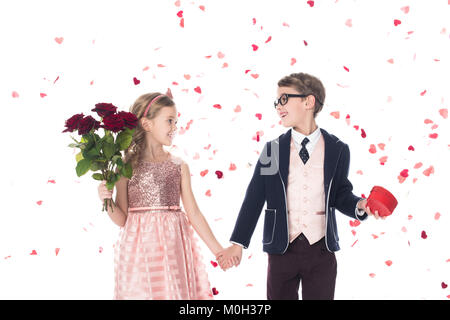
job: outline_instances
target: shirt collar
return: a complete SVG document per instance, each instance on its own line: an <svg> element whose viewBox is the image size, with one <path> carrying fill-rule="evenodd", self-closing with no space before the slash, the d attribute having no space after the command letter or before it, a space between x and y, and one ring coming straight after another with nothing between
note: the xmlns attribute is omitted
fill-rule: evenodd
<svg viewBox="0 0 450 320"><path fill-rule="evenodd" d="M316 130L309 135L307 136L293 129L295 128L292 128L291 131L291 135L295 142L297 142L299 146L305 137L306 137L309 139L309 143L311 143L311 145L314 145L318 140L320 136L320 128L318 127L317 126Z"/></svg>

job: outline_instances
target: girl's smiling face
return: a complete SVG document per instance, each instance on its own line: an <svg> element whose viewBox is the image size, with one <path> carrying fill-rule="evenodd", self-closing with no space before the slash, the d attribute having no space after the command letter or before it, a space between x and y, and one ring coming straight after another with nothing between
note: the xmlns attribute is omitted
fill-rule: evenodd
<svg viewBox="0 0 450 320"><path fill-rule="evenodd" d="M148 120L151 124L150 130L149 130L152 136L155 140L163 145L170 146L175 135L177 130L177 125L178 119L177 114L177 110L175 106L171 107L164 107L160 110L155 118Z"/></svg>

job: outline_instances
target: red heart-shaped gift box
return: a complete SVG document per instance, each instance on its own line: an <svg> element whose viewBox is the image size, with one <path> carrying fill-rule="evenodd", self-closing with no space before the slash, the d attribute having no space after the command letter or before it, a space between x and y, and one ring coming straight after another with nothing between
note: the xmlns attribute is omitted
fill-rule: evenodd
<svg viewBox="0 0 450 320"><path fill-rule="evenodd" d="M384 188L380 186L374 186L371 191L369 196L367 199L367 205L370 209L373 214L377 210L380 217L387 216L391 215L396 207L398 203L397 199L390 192Z"/></svg>

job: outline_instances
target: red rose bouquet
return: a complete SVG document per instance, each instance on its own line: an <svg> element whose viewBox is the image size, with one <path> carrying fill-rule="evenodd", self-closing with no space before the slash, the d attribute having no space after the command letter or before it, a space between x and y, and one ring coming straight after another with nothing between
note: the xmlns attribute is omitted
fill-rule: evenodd
<svg viewBox="0 0 450 320"><path fill-rule="evenodd" d="M96 180L106 180L106 187L111 190L122 175L130 179L132 175L132 169L131 164L123 162L121 152L129 147L131 143L133 133L138 121L137 117L133 113L123 111L117 112L117 107L109 103L98 103L93 110L102 119L98 121L91 116L84 116L82 113L74 115L65 122L66 129L61 132L72 132L77 131L81 137L80 141L70 136L76 142L68 145L72 148L80 148L80 152L76 156L76 173L79 178L90 170L94 172L91 176ZM102 211L107 210L108 204L113 211L112 199L105 199ZM104 128L104 135L102 137L96 133L99 128Z"/></svg>

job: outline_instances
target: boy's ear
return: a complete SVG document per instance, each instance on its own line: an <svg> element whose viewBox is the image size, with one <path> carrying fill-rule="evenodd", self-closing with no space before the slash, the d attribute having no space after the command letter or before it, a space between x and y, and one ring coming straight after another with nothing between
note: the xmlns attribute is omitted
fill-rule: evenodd
<svg viewBox="0 0 450 320"><path fill-rule="evenodd" d="M313 95L309 95L306 99L307 99L306 103L307 107L307 109L314 109L315 103L315 97Z"/></svg>

